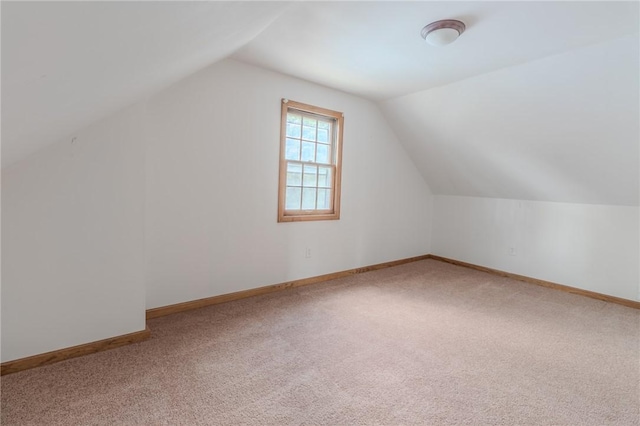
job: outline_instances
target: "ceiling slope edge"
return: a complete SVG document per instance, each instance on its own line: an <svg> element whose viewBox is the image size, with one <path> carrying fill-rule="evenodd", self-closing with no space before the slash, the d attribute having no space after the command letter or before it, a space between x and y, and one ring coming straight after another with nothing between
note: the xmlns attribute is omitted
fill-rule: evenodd
<svg viewBox="0 0 640 426"><path fill-rule="evenodd" d="M203 56L197 53L188 59L182 69L170 69L145 87L142 77L124 85L126 90L116 93L109 86L90 98L86 97L75 103L81 105L73 111L60 111L59 104L73 104L73 102L56 102L55 98L43 99L32 90L24 95L25 86L39 84L38 91L49 94L59 93L56 87L55 74L63 75L68 71L72 77L73 62L66 65L64 60L34 65L30 70L28 63L13 73L7 72L7 64L16 56L7 52L12 51L24 57L36 57L38 52L24 53L28 47L40 49L43 57L48 58L55 56L55 52L47 52L44 46L37 47L43 40L30 40L25 44L26 33L18 33L19 37L13 41L6 24L12 15L7 12L7 4L3 3L2 20L2 57L3 69L1 157L2 171L27 159L39 151L140 102L174 85L207 67L226 59L257 37L270 26L291 6L292 2L263 2L265 9L259 14L246 19L248 28L237 29L229 34L232 39L222 40L223 46L218 46L217 51ZM16 27L21 26L21 19L31 20L33 13L29 11L12 17ZM86 92L83 87L69 87L69 81L63 81L57 86L63 86L68 92L80 94ZM57 16L55 24L62 28L71 16ZM80 52L66 51L59 57L76 57L81 61ZM14 7L37 7L39 3L31 4L14 4ZM42 74L42 65L54 68L49 74ZM59 38L74 36L62 29ZM56 45L66 45L55 37L51 37ZM87 74L85 80L104 81L103 77L91 79ZM153 6L153 2L139 4L135 7ZM50 8L56 2L39 4ZM180 6L179 2L165 6ZM37 118L50 117L48 121ZM110 101L103 98L119 98ZM35 129L25 132L24 128ZM229 13L239 13L232 9ZM36 69L35 65L40 65L40 69ZM17 90L11 90L13 85ZM88 7L79 3L75 4Z"/></svg>
<svg viewBox="0 0 640 426"><path fill-rule="evenodd" d="M378 102L381 111L427 182L434 195L448 195L605 205L638 206L640 197L640 42L636 36L627 36L484 74L450 84Z"/></svg>

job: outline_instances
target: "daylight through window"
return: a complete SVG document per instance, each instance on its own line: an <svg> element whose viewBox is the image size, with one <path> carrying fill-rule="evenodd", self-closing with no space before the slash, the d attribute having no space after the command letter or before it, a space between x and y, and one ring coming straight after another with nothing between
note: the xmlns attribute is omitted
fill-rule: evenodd
<svg viewBox="0 0 640 426"><path fill-rule="evenodd" d="M341 164L341 141L343 121L342 113L283 99L282 106L279 211L278 220L282 222L289 221L339 219Z"/></svg>

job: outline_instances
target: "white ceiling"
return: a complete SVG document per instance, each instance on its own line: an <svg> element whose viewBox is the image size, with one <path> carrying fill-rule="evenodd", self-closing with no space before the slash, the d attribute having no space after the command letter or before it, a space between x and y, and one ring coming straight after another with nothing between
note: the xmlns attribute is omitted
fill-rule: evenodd
<svg viewBox="0 0 640 426"><path fill-rule="evenodd" d="M262 33L234 54L233 58L275 70L375 100L386 99L453 82L498 69L535 60L544 57L638 32L638 2L485 2L481 1L463 2L402 2L303 2L289 8ZM459 19L466 23L467 29L456 42L443 48L430 46L420 36L421 29L430 22L441 19Z"/></svg>
<svg viewBox="0 0 640 426"><path fill-rule="evenodd" d="M256 36L284 10L286 3L260 2L251 3L237 2L1 2L2 162L3 167L13 163L44 146L157 91L230 54Z"/></svg>
<svg viewBox="0 0 640 426"><path fill-rule="evenodd" d="M448 85L384 101L380 105L388 121L434 193L438 194L596 204L638 206L640 191L640 45L637 35L622 38L474 77Z"/></svg>
<svg viewBox="0 0 640 426"><path fill-rule="evenodd" d="M384 113L435 194L444 194L611 204L638 205L638 56L639 2L348 2L56 2L22 3L2 1L2 166L9 165L46 146L223 58L234 58L379 101ZM450 18L465 21L468 30L454 43L442 49L429 46L420 37L420 29L431 21Z"/></svg>

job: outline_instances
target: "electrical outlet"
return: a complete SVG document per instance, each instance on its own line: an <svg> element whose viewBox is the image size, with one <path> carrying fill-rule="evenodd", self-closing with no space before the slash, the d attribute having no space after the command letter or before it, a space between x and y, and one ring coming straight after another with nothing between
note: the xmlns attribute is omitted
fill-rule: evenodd
<svg viewBox="0 0 640 426"><path fill-rule="evenodd" d="M517 255L517 251L515 247L509 247L508 250L508 255L512 256L516 256Z"/></svg>
<svg viewBox="0 0 640 426"><path fill-rule="evenodd" d="M305 250L305 258L311 258L311 248L309 247L308 246Z"/></svg>

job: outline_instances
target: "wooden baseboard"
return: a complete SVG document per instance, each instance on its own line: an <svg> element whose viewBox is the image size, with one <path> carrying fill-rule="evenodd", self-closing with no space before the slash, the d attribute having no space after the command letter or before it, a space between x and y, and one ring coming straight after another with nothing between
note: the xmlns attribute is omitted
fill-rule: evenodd
<svg viewBox="0 0 640 426"><path fill-rule="evenodd" d="M603 294L547 281L507 272L477 265L443 257L435 255L429 255L429 258L440 261L477 270L533 284L550 288L584 296L629 307L637 309L640 309L640 302Z"/></svg>
<svg viewBox="0 0 640 426"><path fill-rule="evenodd" d="M271 285L167 306L150 309L146 311L146 318L151 319L208 306L245 298L276 292L288 289L341 278L356 274L387 268L421 260L431 259L529 283L584 296L629 307L640 310L640 302L594 292L499 270L431 254L427 254L338 272ZM10 361L0 364L0 375L5 375L37 367L56 363L65 360L119 347L147 340L150 336L151 332L148 326L144 330L89 343Z"/></svg>
<svg viewBox="0 0 640 426"><path fill-rule="evenodd" d="M0 364L0 375L4 375L59 362L65 360L107 350L143 341L149 338L151 333L148 325L144 330L89 343L62 349L41 354L6 362Z"/></svg>
<svg viewBox="0 0 640 426"><path fill-rule="evenodd" d="M291 281L257 288L200 299L166 306L149 309L145 312L147 320L177 313L241 299L280 291L288 289L312 284L332 280L366 272L396 266L429 258L430 254L408 258L352 269L318 276Z"/></svg>

